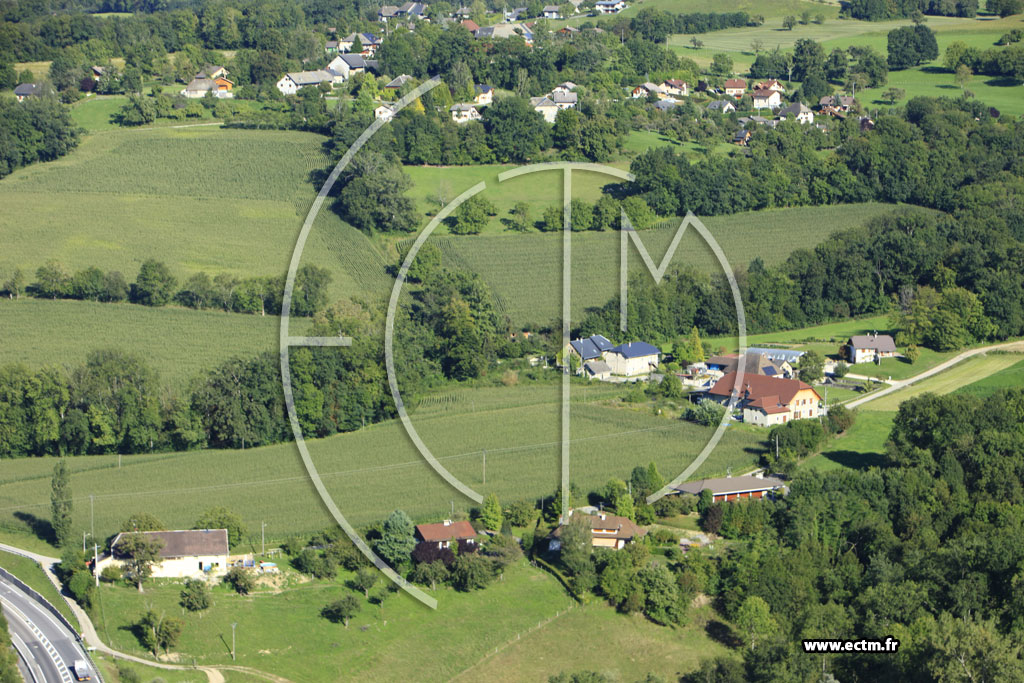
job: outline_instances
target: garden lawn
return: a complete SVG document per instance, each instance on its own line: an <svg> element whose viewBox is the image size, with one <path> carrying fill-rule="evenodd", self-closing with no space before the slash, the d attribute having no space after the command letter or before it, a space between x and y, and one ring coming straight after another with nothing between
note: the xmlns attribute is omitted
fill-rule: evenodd
<svg viewBox="0 0 1024 683"><path fill-rule="evenodd" d="M88 133L118 129L119 125L114 122L113 118L128 101L128 97L121 95L113 95L111 96L96 96L81 100L73 105L71 111L72 119Z"/></svg>

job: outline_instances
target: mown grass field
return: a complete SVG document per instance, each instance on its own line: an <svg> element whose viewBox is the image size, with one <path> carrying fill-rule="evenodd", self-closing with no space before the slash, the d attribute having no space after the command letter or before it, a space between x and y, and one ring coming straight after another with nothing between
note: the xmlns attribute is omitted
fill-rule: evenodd
<svg viewBox="0 0 1024 683"><path fill-rule="evenodd" d="M871 410L866 407L858 410L854 425L844 434L829 442L824 451L807 459L802 465L824 471L846 467L854 469L865 469L872 466L881 466L884 462L885 444L888 439L895 413Z"/></svg>
<svg viewBox="0 0 1024 683"><path fill-rule="evenodd" d="M240 513L257 540L261 521L266 521L268 537L280 539L321 529L332 523L310 483L293 443L238 451L213 450L187 453L125 456L119 470L117 455L71 458L75 534L90 528L90 495L94 496L95 530L100 539L113 534L128 515L145 509L173 528L187 527L208 507L224 505ZM427 404L412 414L413 423L432 452L453 474L481 493L494 492L503 500L536 499L553 494L559 484L560 461L559 388L555 383L479 390L469 395ZM343 513L357 526L383 519L392 509L401 508L417 519L437 518L472 506L428 467L398 422L386 422L355 432L308 443L318 471ZM634 466L655 462L666 479L677 475L703 447L714 430L597 400L604 396L573 387L571 463L573 481L583 492L598 488L611 477L626 478ZM0 527L12 533L28 533L35 521L48 519L52 458L6 460L0 473ZM761 449L762 433L731 427L696 476L713 476L752 465ZM486 449L486 486L483 482L483 453Z"/></svg>
<svg viewBox="0 0 1024 683"><path fill-rule="evenodd" d="M1024 359L1014 364L998 371L988 376L971 382L953 390L958 393L969 393L981 396L987 396L1002 389L1024 387Z"/></svg>
<svg viewBox="0 0 1024 683"><path fill-rule="evenodd" d="M236 664L271 672L295 681L377 680L386 681L448 681L498 647L570 607L571 599L553 577L520 561L505 570L504 578L479 591L465 594L439 587L437 610L431 610L403 593L386 598L382 609L359 596L363 607L347 628L318 617L322 606L340 597L352 573L342 572L335 581L318 581L289 586L278 592L260 591L244 598L217 587L213 592L211 607L200 614L183 613L179 605L181 584L169 582L147 586L144 595L127 586L101 586L102 616L96 624L101 637L112 647L145 656L129 626L147 608L182 618L186 622L177 650L183 663L194 659L200 664L231 664L231 624L236 622ZM486 665L480 675L466 680L490 680ZM611 607L603 607L612 617L618 618ZM370 595L381 593L381 583Z"/></svg>
<svg viewBox="0 0 1024 683"><path fill-rule="evenodd" d="M64 300L12 299L0 299L0 317L5 322L0 329L0 364L19 363L32 368L54 365L74 366L82 363L91 350L116 349L139 354L167 383L180 388L193 378L223 361L236 356L250 357L258 352L277 349L279 318L208 311L199 311L176 307L154 308L130 304L110 304Z"/></svg>
<svg viewBox="0 0 1024 683"><path fill-rule="evenodd" d="M0 567L8 571L39 593L58 609L65 618L73 625L78 627L78 622L65 601L37 563L29 558L0 550Z"/></svg>
<svg viewBox="0 0 1024 683"><path fill-rule="evenodd" d="M115 129L119 127L112 118L128 101L128 97L123 95L112 95L110 96L96 96L81 100L73 105L71 111L72 119L88 133Z"/></svg>
<svg viewBox="0 0 1024 683"><path fill-rule="evenodd" d="M502 651L463 673L456 681L483 680L497 682L542 681L561 672L594 671L608 676L611 680L634 681L651 672L663 680L674 680L697 669L701 659L728 655L730 651L719 642L711 639L704 630L704 625L713 615L709 607L691 611L688 625L676 628L658 626L639 615L621 615L604 604L596 603L569 611L550 624L523 637ZM571 643L570 647L559 647L557 643Z"/></svg>
<svg viewBox="0 0 1024 683"><path fill-rule="evenodd" d="M496 296L500 311L517 323L547 323L561 314L562 235L558 234L510 233L500 234L435 238L445 257L455 264L480 274ZM778 264L788 256L787 249L763 250L765 243L787 244L813 248L833 231L855 226L892 209L890 205L869 203L845 206L838 212L835 207L806 207L772 210L706 218L702 221L722 247L733 268L744 267L757 256L770 265ZM577 320L586 308L603 305L618 293L620 260L620 234L616 232L574 232L572 239L572 317ZM695 230L687 230L672 262L685 265L703 272L722 272L714 255ZM667 221L662 226L639 233L653 260L659 264L678 228L678 221ZM629 260L631 273L647 272L636 249L631 244Z"/></svg>
<svg viewBox="0 0 1024 683"><path fill-rule="evenodd" d="M925 393L946 394L987 379L1021 364L1021 356L1017 354L982 354L964 360L938 374L865 404L871 411L897 411L900 403ZM993 383L1004 382L1006 378L993 380Z"/></svg>

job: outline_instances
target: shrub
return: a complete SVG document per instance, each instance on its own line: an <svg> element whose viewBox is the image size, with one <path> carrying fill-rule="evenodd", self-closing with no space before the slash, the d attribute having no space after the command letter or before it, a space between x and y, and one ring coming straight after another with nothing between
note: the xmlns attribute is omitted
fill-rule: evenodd
<svg viewBox="0 0 1024 683"><path fill-rule="evenodd" d="M711 400L705 399L698 404L687 409L683 416L687 420L705 426L715 426L720 423L726 411L725 407Z"/></svg>
<svg viewBox="0 0 1024 683"><path fill-rule="evenodd" d="M101 571L100 578L103 582L113 583L123 578L122 570L118 567L113 565L108 565Z"/></svg>
<svg viewBox="0 0 1024 683"><path fill-rule="evenodd" d="M228 571L223 580L226 584L231 585L238 594L243 595L248 595L255 587L255 579L249 571L241 567L233 567Z"/></svg>
<svg viewBox="0 0 1024 683"><path fill-rule="evenodd" d="M198 579L187 579L181 594L180 604L188 610L194 612L203 610L209 608L209 592L205 581Z"/></svg>

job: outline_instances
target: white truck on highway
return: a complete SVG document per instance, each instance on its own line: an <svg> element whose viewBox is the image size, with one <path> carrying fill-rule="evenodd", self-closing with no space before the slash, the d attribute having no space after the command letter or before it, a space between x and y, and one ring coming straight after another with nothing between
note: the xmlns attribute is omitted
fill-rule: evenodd
<svg viewBox="0 0 1024 683"><path fill-rule="evenodd" d="M74 662L73 668L77 681L87 681L91 680L91 670L87 661L83 659L79 659Z"/></svg>

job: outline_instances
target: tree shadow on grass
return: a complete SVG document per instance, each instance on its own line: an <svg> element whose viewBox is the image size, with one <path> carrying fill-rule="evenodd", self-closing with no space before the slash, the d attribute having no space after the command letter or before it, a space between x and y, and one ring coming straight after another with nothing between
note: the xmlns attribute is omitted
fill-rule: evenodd
<svg viewBox="0 0 1024 683"><path fill-rule="evenodd" d="M933 74L953 74L950 70L944 67L940 66L923 66L919 68L922 73Z"/></svg>
<svg viewBox="0 0 1024 683"><path fill-rule="evenodd" d="M50 521L39 517L31 513L19 511L14 513L15 518L25 523L29 530L41 540L48 543L54 544L56 540L54 531Z"/></svg>
<svg viewBox="0 0 1024 683"><path fill-rule="evenodd" d="M886 463L885 456L879 453L869 452L865 453L848 450L834 450L821 453L821 457L849 469L865 470L873 466L878 467L884 467Z"/></svg>
<svg viewBox="0 0 1024 683"><path fill-rule="evenodd" d="M709 638L730 648L737 648L743 645L742 641L735 636L730 626L720 621L711 619L705 627L705 631Z"/></svg>
<svg viewBox="0 0 1024 683"><path fill-rule="evenodd" d="M999 87L1013 87L1021 85L1021 81L1008 77L997 77L985 81L984 84L988 86Z"/></svg>

